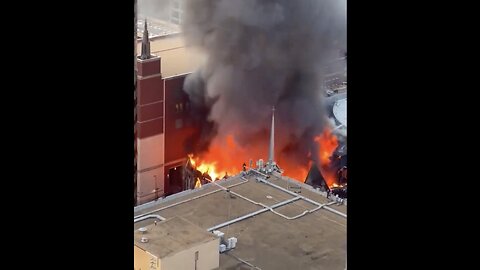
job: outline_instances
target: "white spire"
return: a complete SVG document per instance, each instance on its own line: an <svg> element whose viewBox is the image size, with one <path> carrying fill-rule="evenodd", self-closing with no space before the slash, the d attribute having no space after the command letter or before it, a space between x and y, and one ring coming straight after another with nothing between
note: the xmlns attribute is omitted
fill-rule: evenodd
<svg viewBox="0 0 480 270"><path fill-rule="evenodd" d="M272 116L271 131L270 138L269 153L269 157L268 161L270 165L273 165L274 159L274 113L275 109L276 108L272 107Z"/></svg>

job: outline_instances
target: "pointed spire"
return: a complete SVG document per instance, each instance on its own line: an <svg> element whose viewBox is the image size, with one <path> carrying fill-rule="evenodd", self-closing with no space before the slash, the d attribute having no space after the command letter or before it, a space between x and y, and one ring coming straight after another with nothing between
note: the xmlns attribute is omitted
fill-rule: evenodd
<svg viewBox="0 0 480 270"><path fill-rule="evenodd" d="M151 57L150 50L150 46L149 35L147 25L147 20L145 17L144 30L142 39L141 54L140 59L144 60L149 58Z"/></svg>
<svg viewBox="0 0 480 270"><path fill-rule="evenodd" d="M268 161L270 165L273 165L274 159L274 113L275 109L276 108L272 107L272 114L271 131L270 138L269 155L269 159Z"/></svg>

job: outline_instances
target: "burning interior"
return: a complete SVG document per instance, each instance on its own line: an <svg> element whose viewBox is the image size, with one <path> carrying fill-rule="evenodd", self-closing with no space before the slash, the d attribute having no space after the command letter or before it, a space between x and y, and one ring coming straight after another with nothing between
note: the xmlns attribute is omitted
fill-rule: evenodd
<svg viewBox="0 0 480 270"><path fill-rule="evenodd" d="M329 191L343 198L347 198L347 174L346 145L344 140L339 140L330 128L325 128L322 133L314 137L313 141L317 146L317 150L316 157L309 152L307 156L307 162L303 167L297 163L283 168L283 164L277 164L273 158L273 154L271 154L265 163L262 158L254 162L252 158L245 158L256 152L249 152L245 149L243 149L234 141L233 136L228 136L226 142L218 145L212 144L210 149L199 156L189 153L186 163L184 167L183 178L184 185L189 189L199 188L206 183L228 178L228 177L253 168L259 168L267 173L277 172L290 177L298 181L302 181L310 185L323 191ZM272 124L269 153L275 153L273 145L274 137L274 125L272 116ZM260 150L256 157L264 156L266 148L264 143L264 146L259 146Z"/></svg>

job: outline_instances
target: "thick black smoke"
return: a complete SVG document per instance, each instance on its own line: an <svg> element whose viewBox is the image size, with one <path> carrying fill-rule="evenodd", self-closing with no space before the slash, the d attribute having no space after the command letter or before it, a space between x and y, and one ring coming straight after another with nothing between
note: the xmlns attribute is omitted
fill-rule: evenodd
<svg viewBox="0 0 480 270"><path fill-rule="evenodd" d="M185 83L185 91L189 94L195 114L205 123L203 133L203 150L214 137L224 137L229 134L233 134L236 141L241 145L248 146L260 136L267 141L272 106L276 107L276 150L294 156L304 159L312 146L313 137L321 132L326 122L321 89L322 75L326 63L343 55L346 50L346 0L185 0L183 28L187 45L197 47L207 54L207 62L200 70L188 76ZM267 152L268 143L264 143Z"/></svg>

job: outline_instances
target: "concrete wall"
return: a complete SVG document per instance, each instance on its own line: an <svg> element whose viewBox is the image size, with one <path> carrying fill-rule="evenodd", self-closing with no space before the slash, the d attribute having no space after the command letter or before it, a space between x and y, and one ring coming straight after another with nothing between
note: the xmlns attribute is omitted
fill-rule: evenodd
<svg viewBox="0 0 480 270"><path fill-rule="evenodd" d="M191 270L195 269L195 252L198 251L199 252L197 264L197 270L206 270L215 269L219 267L219 240L218 238L206 243L204 243L199 245L175 254L171 256L164 258L160 260L162 270L178 270L180 269Z"/></svg>
<svg viewBox="0 0 480 270"><path fill-rule="evenodd" d="M137 166L139 171L142 171L152 167L164 164L164 134L160 134L142 139L137 139L137 150L139 154L137 158Z"/></svg>
<svg viewBox="0 0 480 270"><path fill-rule="evenodd" d="M142 204L159 198L163 196L165 192L164 177L163 166L158 168L157 168L144 172L138 173L137 180L137 200L138 204Z"/></svg>
<svg viewBox="0 0 480 270"><path fill-rule="evenodd" d="M137 199L138 205L155 199L159 196L163 196L165 192L164 179L164 134L161 134L141 139L137 138L137 149L138 153L137 158ZM155 193L155 189L157 189L157 193Z"/></svg>
<svg viewBox="0 0 480 270"><path fill-rule="evenodd" d="M135 245L134 246L134 270L162 270L161 265L159 260L153 255L148 252L145 251Z"/></svg>

